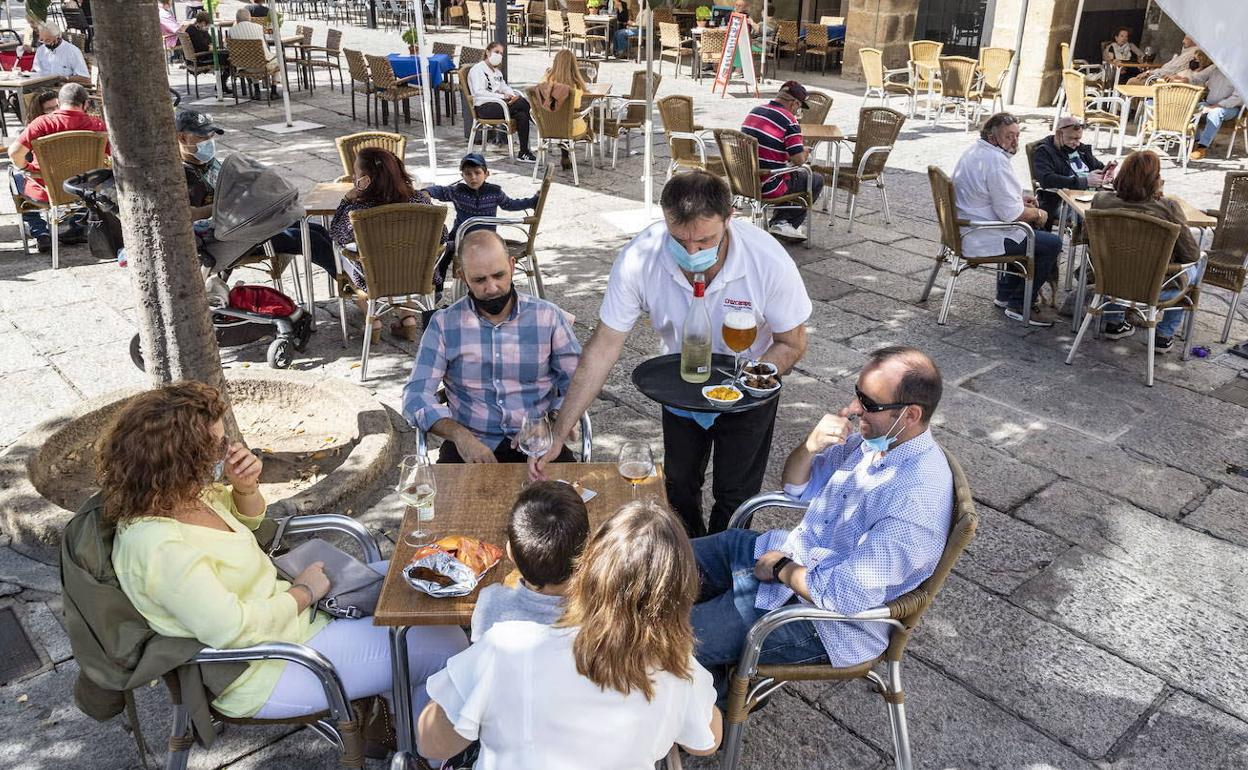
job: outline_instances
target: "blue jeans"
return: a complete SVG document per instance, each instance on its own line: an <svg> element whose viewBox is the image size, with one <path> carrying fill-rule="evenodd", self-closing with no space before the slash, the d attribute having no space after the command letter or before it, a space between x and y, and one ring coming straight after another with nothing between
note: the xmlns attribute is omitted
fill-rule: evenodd
<svg viewBox="0 0 1248 770"><path fill-rule="evenodd" d="M1185 310L1176 308L1164 311L1162 318L1156 326L1156 334L1162 337L1173 338L1184 318ZM1120 305L1110 305L1109 307L1119 309L1106 311L1102 316L1106 324L1120 322L1125 318ZM1198 284L1202 276L1198 264L1192 264L1184 271L1190 284ZM1181 287L1163 288L1159 296L1161 301L1172 299L1180 293ZM1171 284L1177 283L1179 279L1174 278Z"/></svg>
<svg viewBox="0 0 1248 770"><path fill-rule="evenodd" d="M639 28L633 27L626 27L616 31L614 35L614 50L617 56L621 57L626 56L629 48L629 42L631 38L635 38L639 36L640 32Z"/></svg>
<svg viewBox="0 0 1248 770"><path fill-rule="evenodd" d="M1220 108L1205 114L1205 124L1197 138L1197 145L1208 148L1212 143L1224 121L1233 120L1239 116L1242 107L1232 107L1230 108Z"/></svg>
<svg viewBox="0 0 1248 770"><path fill-rule="evenodd" d="M36 212L27 212L21 216L31 236L37 238L50 236L50 230L49 226L42 216ZM23 195L29 177L23 173L16 173L13 177L15 192L31 200L28 196Z"/></svg>
<svg viewBox="0 0 1248 770"><path fill-rule="evenodd" d="M1035 234L1034 260L1036 272L1035 283L1039 284L1057 277L1058 269L1057 264L1062 248L1062 238L1057 234L1038 230ZM998 272L996 295L997 300L1005 302L1009 308L1022 311L1023 305L1025 282L1020 275L1010 272ZM1004 253L1008 255L1022 255L1026 253L1026 241L1015 241L1007 237L1004 242ZM1029 301L1034 302L1034 296Z"/></svg>
<svg viewBox="0 0 1248 770"><path fill-rule="evenodd" d="M692 543L701 578L701 591L692 613L692 623L696 639L695 658L714 675L721 702L727 696L727 667L738 662L749 628L768 611L754 607L759 583L753 575L755 542L761 533L744 529L729 529L713 535L694 539ZM812 622L801 620L784 625L772 632L764 642L759 662L769 664L794 664L828 660L826 650Z"/></svg>

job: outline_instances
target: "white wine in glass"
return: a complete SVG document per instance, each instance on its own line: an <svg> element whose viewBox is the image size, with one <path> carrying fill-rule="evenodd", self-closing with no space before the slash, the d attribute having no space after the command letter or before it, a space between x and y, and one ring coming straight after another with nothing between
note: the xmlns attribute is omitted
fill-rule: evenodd
<svg viewBox="0 0 1248 770"><path fill-rule="evenodd" d="M425 457L417 455L411 455L403 458L400 468L400 477L396 489L402 502L417 509L417 528L406 534L405 538L409 545L418 545L428 540L430 533L423 525L434 520L434 508L436 497L436 481L433 468Z"/></svg>
<svg viewBox="0 0 1248 770"><path fill-rule="evenodd" d="M623 445L620 452L618 462L618 470L621 476L630 482L632 486L632 499L637 499L637 486L655 473L655 465L649 443L629 441Z"/></svg>

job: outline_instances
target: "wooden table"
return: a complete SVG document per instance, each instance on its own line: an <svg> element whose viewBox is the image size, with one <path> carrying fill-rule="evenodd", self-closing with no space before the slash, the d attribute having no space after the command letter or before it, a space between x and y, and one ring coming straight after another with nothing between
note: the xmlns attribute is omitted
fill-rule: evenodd
<svg viewBox="0 0 1248 770"><path fill-rule="evenodd" d="M414 747L414 716L410 699L406 636L409 627L429 625L469 625L478 594L483 587L502 581L515 567L506 557L485 576L474 593L458 598L432 598L410 587L402 574L416 548L404 543L402 535L417 527L416 510L408 506L399 532L399 536L373 617L374 625L390 626L393 693L395 707L398 752L411 752ZM470 535L505 548L507 517L515 498L528 481L527 464L450 464L433 466L437 488L434 521L420 523L437 537L455 534ZM587 503L591 530L632 499L631 485L619 475L615 463L567 463L550 466L552 478L581 482L582 486L599 494ZM667 504L661 466L657 468L657 474L638 486L638 497Z"/></svg>
<svg viewBox="0 0 1248 770"><path fill-rule="evenodd" d="M29 106L28 99L30 94L64 82L64 78L57 75L48 75L30 74L22 75L8 71L2 71L0 75L0 91L6 92L13 91L18 94L19 111L19 119L24 123L29 123ZM3 121L3 112L0 110L0 132L7 134L7 126Z"/></svg>
<svg viewBox="0 0 1248 770"><path fill-rule="evenodd" d="M835 169L839 168L841 145L846 139L840 128L832 124L799 124L802 134L803 141L811 144L815 147L821 143L825 145L825 161Z"/></svg>

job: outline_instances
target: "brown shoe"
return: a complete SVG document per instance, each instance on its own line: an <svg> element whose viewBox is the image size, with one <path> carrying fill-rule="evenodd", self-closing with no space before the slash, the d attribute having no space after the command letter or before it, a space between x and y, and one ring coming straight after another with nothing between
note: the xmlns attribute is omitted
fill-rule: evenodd
<svg viewBox="0 0 1248 770"><path fill-rule="evenodd" d="M1207 149L1203 147L1197 147L1191 151L1188 158L1191 160L1201 160L1205 158L1207 153Z"/></svg>
<svg viewBox="0 0 1248 770"><path fill-rule="evenodd" d="M410 324L405 324L400 321L391 325L390 330L391 336L400 337L410 342L418 341L420 335L419 326L415 323Z"/></svg>

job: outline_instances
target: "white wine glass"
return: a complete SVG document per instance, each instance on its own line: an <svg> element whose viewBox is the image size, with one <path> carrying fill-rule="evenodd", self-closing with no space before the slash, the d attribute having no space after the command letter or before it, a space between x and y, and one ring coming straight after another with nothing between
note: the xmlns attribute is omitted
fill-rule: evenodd
<svg viewBox="0 0 1248 770"><path fill-rule="evenodd" d="M655 466L652 452L649 444L645 442L629 441L622 446L619 455L617 468L621 476L630 482L632 486L632 499L637 500L637 486L655 473Z"/></svg>
<svg viewBox="0 0 1248 770"><path fill-rule="evenodd" d="M404 540L407 545L416 546L425 544L431 538L431 532L424 527L434 519L434 505L436 498L436 480L433 467L425 456L411 455L403 458L400 468L400 476L396 489L402 502L417 509L417 527L404 535Z"/></svg>
<svg viewBox="0 0 1248 770"><path fill-rule="evenodd" d="M523 418L518 436L518 445L520 450L529 457L540 457L549 452L553 443L550 421L546 415L530 415L526 414Z"/></svg>

